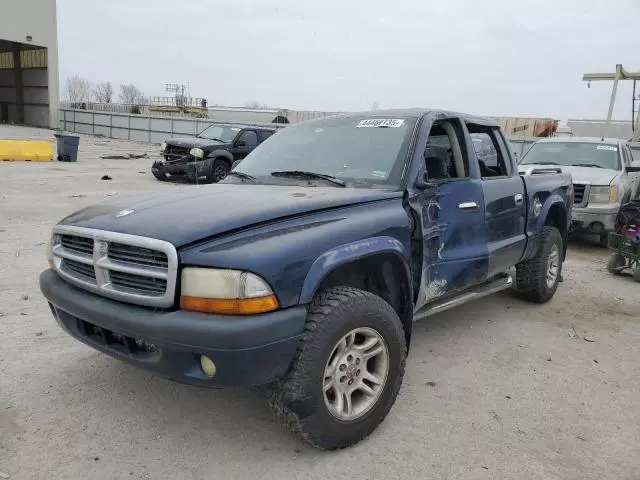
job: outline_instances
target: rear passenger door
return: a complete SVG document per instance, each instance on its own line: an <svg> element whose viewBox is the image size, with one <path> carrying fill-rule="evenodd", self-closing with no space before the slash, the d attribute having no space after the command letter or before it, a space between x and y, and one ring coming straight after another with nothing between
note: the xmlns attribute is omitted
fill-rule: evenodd
<svg viewBox="0 0 640 480"><path fill-rule="evenodd" d="M526 243L525 227L526 215L526 203L524 184L518 173L506 140L498 127L467 123L467 127L472 137L481 139L486 148L483 155L475 152L480 169L481 181L485 210L485 231L489 253L488 266L488 276L491 277L518 263L522 256Z"/></svg>

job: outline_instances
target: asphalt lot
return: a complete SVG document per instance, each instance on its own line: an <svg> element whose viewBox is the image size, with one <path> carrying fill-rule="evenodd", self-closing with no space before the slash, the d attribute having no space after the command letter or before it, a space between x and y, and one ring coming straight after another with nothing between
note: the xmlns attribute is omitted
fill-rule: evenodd
<svg viewBox="0 0 640 480"><path fill-rule="evenodd" d="M282 430L272 417L259 390L209 390L177 384L131 367L76 342L58 328L37 286L37 275L47 266L44 249L51 226L68 213L112 197L160 189L204 187L158 183L149 172L153 158L134 160L102 160L100 155L157 153L157 146L83 136L79 163L44 163L0 162L0 445L0 472L12 479L245 479L426 478L449 479L640 479L640 286L628 278L610 276L604 268L608 252L586 242L572 243L564 269L564 281L553 301L543 306L524 303L507 292L490 297L417 323L403 387L391 414L371 437L349 449L333 453L316 451ZM53 132L0 126L0 138L51 137Z"/></svg>

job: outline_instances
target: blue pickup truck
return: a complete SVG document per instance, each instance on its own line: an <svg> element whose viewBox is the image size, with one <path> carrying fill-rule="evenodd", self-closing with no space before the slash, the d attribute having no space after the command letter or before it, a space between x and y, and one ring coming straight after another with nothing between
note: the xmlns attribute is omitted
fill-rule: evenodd
<svg viewBox="0 0 640 480"><path fill-rule="evenodd" d="M40 287L59 325L73 337L104 353L178 381L205 386L267 385L269 404L285 425L311 444L329 450L350 446L370 434L387 415L400 391L414 320L510 287L515 266L515 287L526 300L543 303L552 298L561 280L573 196L570 176L544 167L519 176L508 142L495 121L456 113L430 110L393 110L335 116L288 127L262 143L217 184L142 195L85 208L65 218L53 228L48 253L50 267L40 275ZM473 138L484 138L492 143L497 156L488 167L475 153Z"/></svg>

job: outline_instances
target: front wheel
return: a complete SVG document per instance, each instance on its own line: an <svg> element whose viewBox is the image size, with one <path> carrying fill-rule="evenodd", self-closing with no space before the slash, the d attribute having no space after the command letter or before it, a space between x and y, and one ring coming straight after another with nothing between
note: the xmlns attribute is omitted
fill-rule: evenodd
<svg viewBox="0 0 640 480"><path fill-rule="evenodd" d="M405 335L398 315L384 299L368 292L348 287L338 287L320 291L312 302L296 356L287 375L269 390L269 403L275 414L287 428L318 448L332 450L348 447L368 436L385 418L395 401L401 385L405 369L406 347Z"/></svg>
<svg viewBox="0 0 640 480"><path fill-rule="evenodd" d="M556 291L562 275L563 253L563 239L558 229L552 226L545 226L539 238L539 248L535 256L531 259L516 265L516 284L518 289L527 300L538 303L544 303L550 300Z"/></svg>
<svg viewBox="0 0 640 480"><path fill-rule="evenodd" d="M221 158L218 158L213 160L211 164L210 170L207 175L207 180L211 183L216 183L224 179L230 170L230 166L226 160Z"/></svg>

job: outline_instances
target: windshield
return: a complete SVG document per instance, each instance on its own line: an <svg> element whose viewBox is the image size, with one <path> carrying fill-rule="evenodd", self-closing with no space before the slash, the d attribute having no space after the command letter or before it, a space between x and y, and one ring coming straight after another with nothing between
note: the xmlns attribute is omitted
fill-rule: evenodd
<svg viewBox="0 0 640 480"><path fill-rule="evenodd" d="M607 169L620 170L621 168L618 149L617 145L598 143L564 142L540 142L534 144L525 155L520 163L521 165L528 164L554 165L569 166L584 166Z"/></svg>
<svg viewBox="0 0 640 480"><path fill-rule="evenodd" d="M304 123L285 128L264 142L245 158L234 170L255 177L271 177L272 172L312 172L339 178L348 183L358 183L391 185L399 186L416 118L379 118L367 116L357 117L328 118Z"/></svg>
<svg viewBox="0 0 640 480"><path fill-rule="evenodd" d="M226 143L232 142L241 129L237 127L234 127L226 125L211 125L200 133L197 137L201 138L220 141Z"/></svg>

